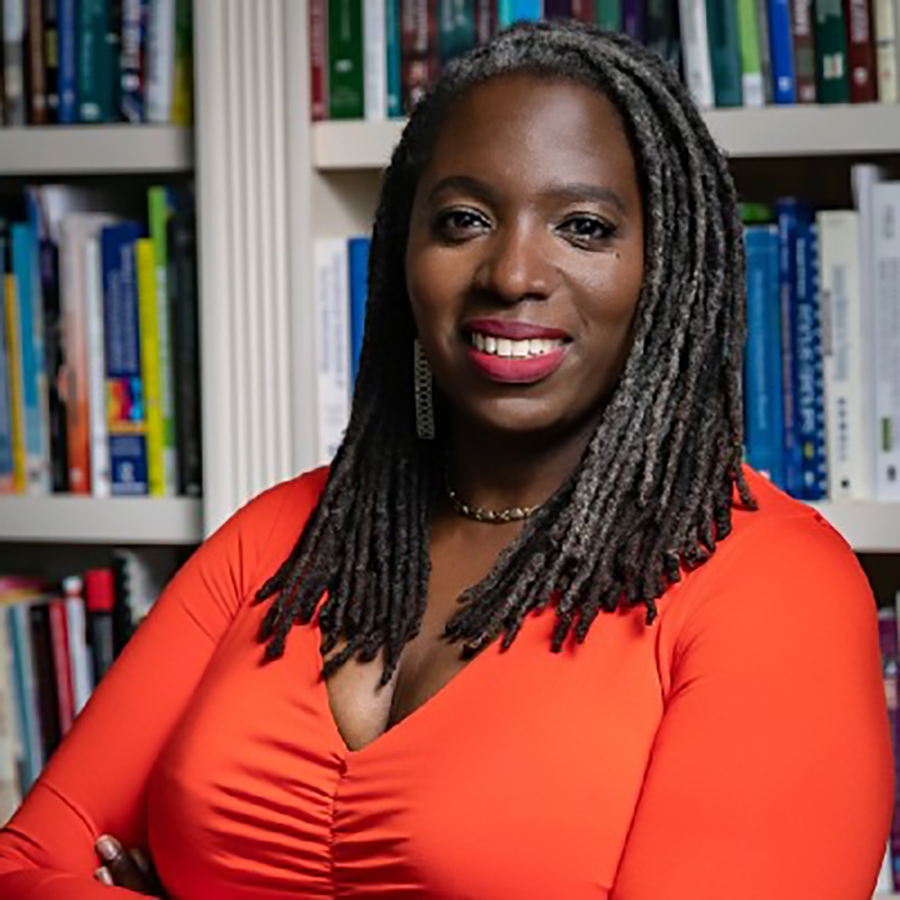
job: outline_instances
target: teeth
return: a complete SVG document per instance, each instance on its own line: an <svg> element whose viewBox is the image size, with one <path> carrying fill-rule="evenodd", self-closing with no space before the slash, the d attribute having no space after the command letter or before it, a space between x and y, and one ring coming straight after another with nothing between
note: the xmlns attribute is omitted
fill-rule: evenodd
<svg viewBox="0 0 900 900"><path fill-rule="evenodd" d="M562 339L536 339L514 340L487 335L474 331L471 336L471 340L474 347L481 352L507 358L523 358L544 355L563 345Z"/></svg>

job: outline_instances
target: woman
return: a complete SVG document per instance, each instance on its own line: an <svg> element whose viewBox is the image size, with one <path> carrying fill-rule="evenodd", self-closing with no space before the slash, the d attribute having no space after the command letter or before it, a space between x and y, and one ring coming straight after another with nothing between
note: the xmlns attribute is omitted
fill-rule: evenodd
<svg viewBox="0 0 900 900"><path fill-rule="evenodd" d="M787 498L741 464L740 355L744 337L741 231L727 167L676 77L659 60L626 40L574 25L520 25L453 65L412 117L386 175L374 230L366 336L350 427L332 467L275 487L240 511L178 573L0 840L0 896L99 899L124 893L91 880L100 834L151 853L167 894L178 898L383 897L662 900L849 900L870 895L883 852L892 808L892 768L872 598L852 552L814 512ZM101 878L152 892L115 844Z"/></svg>

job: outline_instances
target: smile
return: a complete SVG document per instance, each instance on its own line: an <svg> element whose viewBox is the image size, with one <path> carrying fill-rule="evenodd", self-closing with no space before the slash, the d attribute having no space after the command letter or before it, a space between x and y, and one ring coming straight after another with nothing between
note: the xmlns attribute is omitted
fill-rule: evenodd
<svg viewBox="0 0 900 900"><path fill-rule="evenodd" d="M511 359L518 359L544 356L562 347L564 342L562 339L533 338L521 340L497 337L476 331L471 331L470 336L471 345L480 352L488 355Z"/></svg>

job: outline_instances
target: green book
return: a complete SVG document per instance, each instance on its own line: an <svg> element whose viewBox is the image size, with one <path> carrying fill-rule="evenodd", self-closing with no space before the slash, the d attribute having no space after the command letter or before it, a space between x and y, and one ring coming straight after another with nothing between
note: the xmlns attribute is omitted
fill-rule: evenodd
<svg viewBox="0 0 900 900"><path fill-rule="evenodd" d="M474 0L439 0L439 43L442 66L452 59L461 55L474 46L476 42L475 27Z"/></svg>
<svg viewBox="0 0 900 900"><path fill-rule="evenodd" d="M848 103L850 99L850 86L848 70L847 28L844 8L841 0L815 0L815 39L817 100L821 103Z"/></svg>
<svg viewBox="0 0 900 900"><path fill-rule="evenodd" d="M333 119L364 119L364 86L362 0L328 0L328 15L329 116Z"/></svg>
<svg viewBox="0 0 900 900"><path fill-rule="evenodd" d="M622 0L596 0L596 6L595 11L596 23L603 29L616 32L622 32Z"/></svg>
<svg viewBox="0 0 900 900"><path fill-rule="evenodd" d="M741 106L743 102L742 87L742 75L736 3L732 0L706 0L707 18L711 65L713 75L715 103L716 107L728 107Z"/></svg>
<svg viewBox="0 0 900 900"><path fill-rule="evenodd" d="M743 105L750 107L762 107L765 103L765 93L761 59L760 36L758 30L758 19L756 5L756 0L737 0L737 12L741 66L742 70L742 91Z"/></svg>

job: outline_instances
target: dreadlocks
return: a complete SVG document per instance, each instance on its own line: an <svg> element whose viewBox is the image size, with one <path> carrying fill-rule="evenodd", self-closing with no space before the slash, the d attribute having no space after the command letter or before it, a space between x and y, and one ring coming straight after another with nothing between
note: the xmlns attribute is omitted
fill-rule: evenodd
<svg viewBox="0 0 900 900"><path fill-rule="evenodd" d="M443 479L440 450L416 437L413 409L412 351L415 329L406 287L404 261L414 192L449 111L470 89L494 77L518 73L583 83L605 94L619 111L634 153L645 203L645 271L630 353L618 385L575 472L531 518L485 579L463 592L460 608L447 625L446 638L460 643L463 655L473 655L499 637L509 647L528 613L555 601L556 625L551 646L558 651L570 635L582 641L600 611L614 611L620 603L645 605L648 625L656 615L655 601L685 568L701 565L730 530L734 490L748 509L755 505L741 471L742 413L740 376L744 333L744 277L741 230L734 187L726 163L680 81L664 61L626 38L575 23L521 23L452 63L411 116L385 174L373 230L365 334L350 423L318 503L290 556L258 592L257 603L275 596L260 628L268 659L280 657L293 624L310 622L325 591L329 593L319 612L324 654L331 654L323 671L327 677L353 655L366 662L383 652L383 682L390 680L404 646L420 629L429 579L430 508Z"/></svg>

